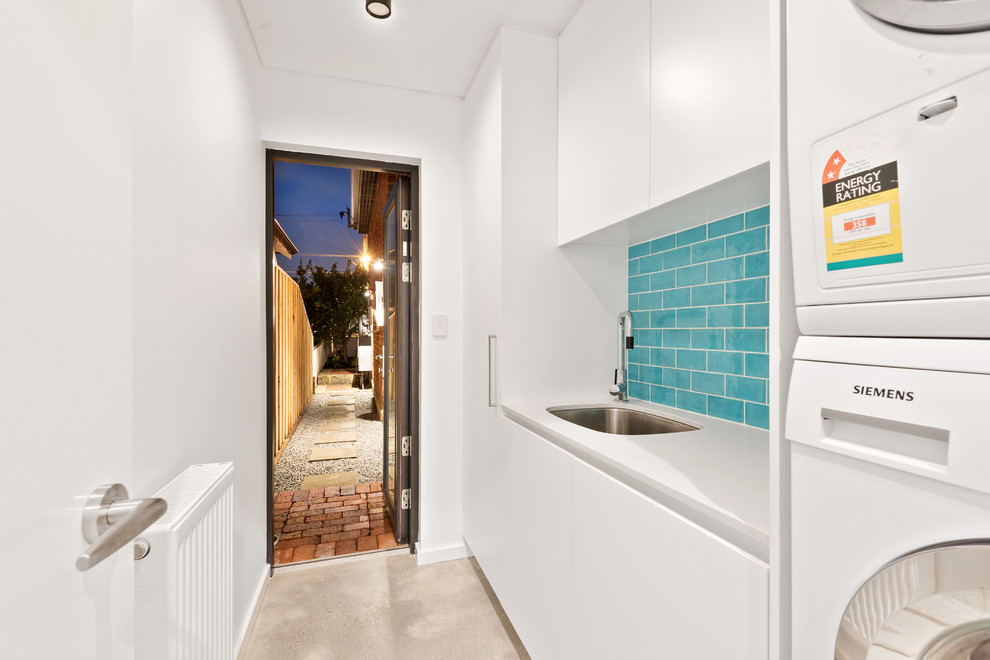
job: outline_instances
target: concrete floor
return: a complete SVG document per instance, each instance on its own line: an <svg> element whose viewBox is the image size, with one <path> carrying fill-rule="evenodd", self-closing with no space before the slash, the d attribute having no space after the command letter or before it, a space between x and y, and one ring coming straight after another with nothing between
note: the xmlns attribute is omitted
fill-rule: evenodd
<svg viewBox="0 0 990 660"><path fill-rule="evenodd" d="M241 660L317 660L341 658L381 659L525 659L529 657L473 558L420 566L407 551L402 550L351 559L331 560L294 569L281 569L270 582L252 629L240 655Z"/></svg>

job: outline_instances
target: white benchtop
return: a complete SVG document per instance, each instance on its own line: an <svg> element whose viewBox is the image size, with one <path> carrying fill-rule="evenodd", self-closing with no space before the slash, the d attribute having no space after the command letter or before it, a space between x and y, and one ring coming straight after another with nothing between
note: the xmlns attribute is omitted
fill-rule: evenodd
<svg viewBox="0 0 990 660"><path fill-rule="evenodd" d="M502 404L505 416L596 468L765 562L769 554L769 460L767 431L663 406L639 401L618 403L613 399ZM619 406L656 414L702 427L696 431L665 434L630 436L608 434L587 429L554 416L546 410L550 407L599 407Z"/></svg>

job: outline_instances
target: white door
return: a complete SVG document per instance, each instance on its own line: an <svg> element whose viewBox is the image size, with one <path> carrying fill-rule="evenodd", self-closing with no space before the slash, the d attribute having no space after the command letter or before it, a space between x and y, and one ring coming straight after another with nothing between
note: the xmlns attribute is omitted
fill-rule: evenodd
<svg viewBox="0 0 990 660"><path fill-rule="evenodd" d="M0 638L4 657L89 660L133 657L133 577L130 544L102 564L82 574L74 565L84 546L81 531L81 503L96 486L112 481L132 486L132 354L131 127L131 10L129 1L84 2L41 0L27 3L5 3L0 30L0 172L0 220L3 272L0 284L0 428L3 469L0 484L4 585L0 593Z"/></svg>

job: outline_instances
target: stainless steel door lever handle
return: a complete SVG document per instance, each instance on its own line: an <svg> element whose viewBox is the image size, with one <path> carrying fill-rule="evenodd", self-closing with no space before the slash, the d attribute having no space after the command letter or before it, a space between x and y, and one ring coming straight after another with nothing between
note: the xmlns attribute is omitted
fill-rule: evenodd
<svg viewBox="0 0 990 660"><path fill-rule="evenodd" d="M128 499L128 492L122 484L106 484L99 487L90 495L83 510L82 531L84 540L91 545L84 553L77 558L76 566L79 571L85 571L93 567L130 542L157 520L167 511L167 502L160 498Z"/></svg>

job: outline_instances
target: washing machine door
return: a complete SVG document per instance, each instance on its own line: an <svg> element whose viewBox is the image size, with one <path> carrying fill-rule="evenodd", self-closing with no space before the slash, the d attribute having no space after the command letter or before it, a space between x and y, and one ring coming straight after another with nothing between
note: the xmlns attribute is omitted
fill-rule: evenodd
<svg viewBox="0 0 990 660"><path fill-rule="evenodd" d="M862 10L883 21L912 31L943 33L960 33L980 31L990 29L990 0L853 0Z"/></svg>
<svg viewBox="0 0 990 660"><path fill-rule="evenodd" d="M861 587L846 608L837 636L834 656L836 660L990 660L990 538L926 547L888 563Z"/></svg>

